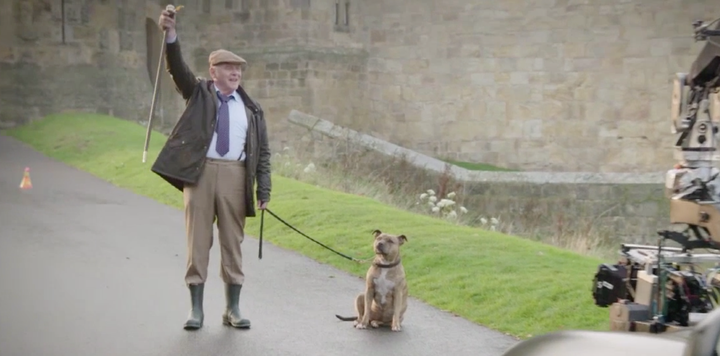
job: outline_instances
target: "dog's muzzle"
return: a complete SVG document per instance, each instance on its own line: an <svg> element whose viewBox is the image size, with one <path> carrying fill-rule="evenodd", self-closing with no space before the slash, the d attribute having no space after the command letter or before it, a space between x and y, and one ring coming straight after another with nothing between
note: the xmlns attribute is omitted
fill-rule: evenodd
<svg viewBox="0 0 720 356"><path fill-rule="evenodd" d="M378 254L386 254L385 247L386 246L382 243L378 243L375 248L375 253Z"/></svg>

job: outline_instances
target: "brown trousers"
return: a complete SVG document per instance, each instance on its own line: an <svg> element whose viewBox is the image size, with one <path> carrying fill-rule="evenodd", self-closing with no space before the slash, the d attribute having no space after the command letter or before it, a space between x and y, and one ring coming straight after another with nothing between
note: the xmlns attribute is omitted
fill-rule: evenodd
<svg viewBox="0 0 720 356"><path fill-rule="evenodd" d="M241 244L244 238L245 214L245 172L244 161L228 161L208 159L196 185L186 185L183 190L185 209L185 217L188 249L187 268L185 278L186 285L193 284L206 283L210 249L213 244L213 222L216 215L219 234L218 238L221 250L221 268L220 275L224 282L230 284L244 284L244 274L242 268Z"/></svg>

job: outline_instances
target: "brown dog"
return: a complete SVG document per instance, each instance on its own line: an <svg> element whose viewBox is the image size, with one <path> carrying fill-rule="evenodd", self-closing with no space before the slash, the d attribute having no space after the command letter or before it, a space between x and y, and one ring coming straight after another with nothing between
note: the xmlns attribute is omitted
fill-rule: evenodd
<svg viewBox="0 0 720 356"><path fill-rule="evenodd" d="M406 281L404 269L401 263L400 248L407 240L406 235L392 235L376 230L372 233L375 239L373 245L375 257L371 266L367 271L365 292L360 294L356 298L355 304L357 317L344 317L336 315L342 321L354 321L354 326L359 329L365 329L369 325L376 328L382 325L391 325L392 331L400 331L407 305L408 287Z"/></svg>

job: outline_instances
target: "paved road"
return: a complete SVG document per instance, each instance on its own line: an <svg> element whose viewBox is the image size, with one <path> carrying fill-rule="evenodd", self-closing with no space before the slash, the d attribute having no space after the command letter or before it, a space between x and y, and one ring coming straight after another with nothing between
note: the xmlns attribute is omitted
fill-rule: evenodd
<svg viewBox="0 0 720 356"><path fill-rule="evenodd" d="M193 333L181 329L189 307L189 297L183 282L185 247L182 212L113 186L90 175L52 160L0 133L0 356L71 356L214 355L277 356L326 354L347 356L388 355L400 356L439 355L499 355L517 341L411 299L403 333L394 333L388 330L355 330L350 322L339 322L333 314L351 314L354 295L363 288L362 280L289 251L266 244L262 260L257 260L257 240L248 238L245 243L247 283L241 297L241 308L254 325L251 330L233 330L220 324L224 301L218 263L220 249L213 247L210 279L206 288L206 319L204 328ZM25 166L31 167L33 190L20 191L18 186Z"/></svg>

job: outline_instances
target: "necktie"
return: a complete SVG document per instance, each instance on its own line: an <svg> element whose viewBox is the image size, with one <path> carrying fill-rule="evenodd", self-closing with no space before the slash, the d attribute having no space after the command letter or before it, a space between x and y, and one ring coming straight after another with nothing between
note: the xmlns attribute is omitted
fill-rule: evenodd
<svg viewBox="0 0 720 356"><path fill-rule="evenodd" d="M221 101L220 106L218 110L218 115L216 127L217 136L216 147L216 151L220 156L224 156L229 150L229 116L228 101L233 97L229 96L225 96L218 92L217 94Z"/></svg>

